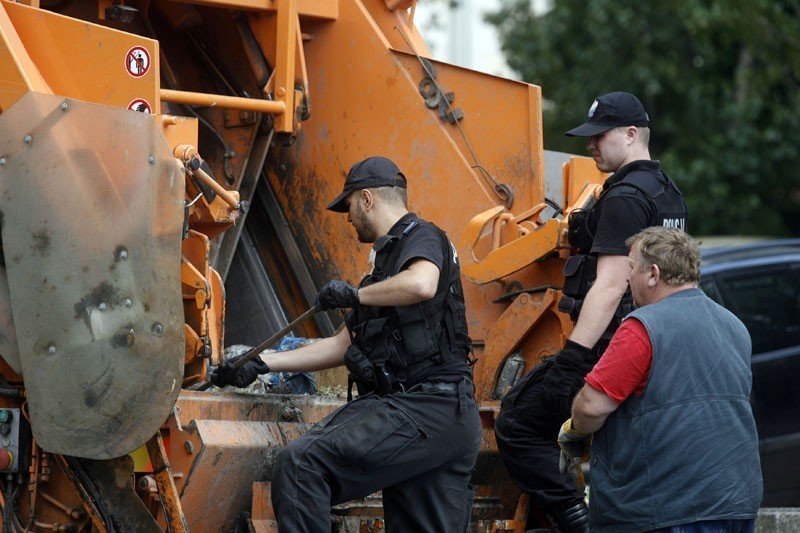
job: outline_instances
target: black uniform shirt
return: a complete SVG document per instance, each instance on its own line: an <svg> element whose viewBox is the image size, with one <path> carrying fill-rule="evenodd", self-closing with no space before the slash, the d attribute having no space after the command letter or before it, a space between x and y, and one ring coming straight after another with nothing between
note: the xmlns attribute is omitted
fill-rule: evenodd
<svg viewBox="0 0 800 533"><path fill-rule="evenodd" d="M452 276L460 276L457 254L451 243L448 257L444 257L444 251L441 238L438 234L439 230L431 225L421 224L413 228L406 237L398 260L395 274L407 267L409 262L415 259L424 259L436 265L440 272L440 279L438 290L449 290L449 283L443 283L441 276L445 276L444 261L451 261L450 270ZM471 377L471 371L462 357L458 356L451 359L440 365L436 365L422 371L421 375L415 377L416 382L427 380L458 381L464 376ZM397 222L393 229L398 225L407 223L417 218L414 213L408 213Z"/></svg>
<svg viewBox="0 0 800 533"><path fill-rule="evenodd" d="M604 192L589 218L589 228L594 234L590 252L594 254L629 255L625 241L646 227L673 225L685 230L687 215L686 207L676 185L662 172L658 161L638 160L627 164L614 173L604 184Z"/></svg>

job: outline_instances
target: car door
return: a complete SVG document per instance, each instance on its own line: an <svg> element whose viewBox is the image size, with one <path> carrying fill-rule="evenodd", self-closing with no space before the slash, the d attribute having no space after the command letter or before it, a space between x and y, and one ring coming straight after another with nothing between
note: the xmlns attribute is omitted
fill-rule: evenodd
<svg viewBox="0 0 800 533"><path fill-rule="evenodd" d="M747 265L736 268L735 263L729 268L715 271L712 275L703 277L701 287L709 296L736 314L748 328L753 342L752 368L753 372L753 387L751 400L759 434L762 465L765 482L765 505L797 505L800 501L800 466L796 458L800 450L800 336L800 263Z"/></svg>

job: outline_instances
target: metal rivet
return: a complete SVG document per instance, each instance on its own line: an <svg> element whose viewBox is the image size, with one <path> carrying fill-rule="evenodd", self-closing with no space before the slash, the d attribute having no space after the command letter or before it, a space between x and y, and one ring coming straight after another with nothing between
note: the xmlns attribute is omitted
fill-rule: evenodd
<svg viewBox="0 0 800 533"><path fill-rule="evenodd" d="M122 260L127 260L128 256L128 254L127 250L123 249L119 251L119 259Z"/></svg>
<svg viewBox="0 0 800 533"><path fill-rule="evenodd" d="M47 346L47 350L48 354L53 355L57 352L56 347L54 344L50 344Z"/></svg>
<svg viewBox="0 0 800 533"><path fill-rule="evenodd" d="M0 166L2 166L6 165L7 161L8 160L4 157L0 158Z"/></svg>
<svg viewBox="0 0 800 533"><path fill-rule="evenodd" d="M68 103L66 102L64 102L60 104L60 109L63 111L67 111L69 107Z"/></svg>
<svg viewBox="0 0 800 533"><path fill-rule="evenodd" d="M107 308L107 304L103 302L102 302L98 305L98 309L101 311L105 311Z"/></svg>
<svg viewBox="0 0 800 533"><path fill-rule="evenodd" d="M153 165L155 162L155 157L151 155L151 156L148 157L148 160L149 164Z"/></svg>
<svg viewBox="0 0 800 533"><path fill-rule="evenodd" d="M132 305L132 301L130 298L126 298L124 301L125 308L126 307L131 307Z"/></svg>
<svg viewBox="0 0 800 533"><path fill-rule="evenodd" d="M160 323L156 322L151 326L151 331L157 335L161 335L164 331L164 326Z"/></svg>
<svg viewBox="0 0 800 533"><path fill-rule="evenodd" d="M189 454L193 454L194 452L194 446L192 442L190 441L185 441L184 446L186 450Z"/></svg>
<svg viewBox="0 0 800 533"><path fill-rule="evenodd" d="M24 137L23 140L26 144L30 144L32 141L32 136L29 134Z"/></svg>

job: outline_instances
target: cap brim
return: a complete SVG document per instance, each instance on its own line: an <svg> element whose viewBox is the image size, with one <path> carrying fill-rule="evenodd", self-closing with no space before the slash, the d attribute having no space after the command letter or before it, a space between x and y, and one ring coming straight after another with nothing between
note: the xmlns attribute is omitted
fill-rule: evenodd
<svg viewBox="0 0 800 533"><path fill-rule="evenodd" d="M337 196L325 209L341 213L347 213L349 209L347 204L346 199L352 191L348 190L345 190Z"/></svg>
<svg viewBox="0 0 800 533"><path fill-rule="evenodd" d="M603 133L617 127L613 125L604 125L587 122L565 133L566 136L581 137L589 137Z"/></svg>

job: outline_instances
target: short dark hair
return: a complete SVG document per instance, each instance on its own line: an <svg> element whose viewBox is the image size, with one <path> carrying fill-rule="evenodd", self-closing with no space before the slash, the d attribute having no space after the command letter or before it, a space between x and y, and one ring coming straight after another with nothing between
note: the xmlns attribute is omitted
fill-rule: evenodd
<svg viewBox="0 0 800 533"><path fill-rule="evenodd" d="M407 208L408 203L407 200L407 189L404 187L396 187L381 187L368 189L374 194L379 197L387 203L400 204Z"/></svg>

